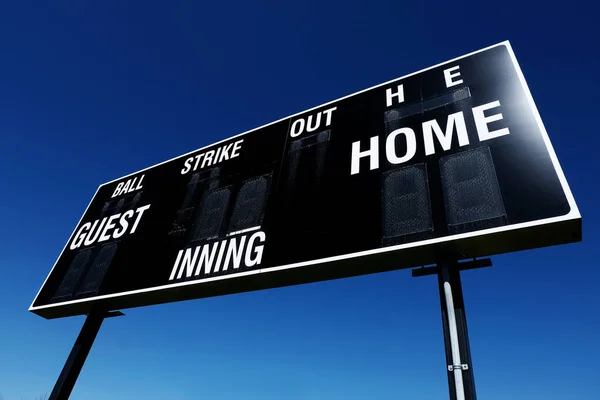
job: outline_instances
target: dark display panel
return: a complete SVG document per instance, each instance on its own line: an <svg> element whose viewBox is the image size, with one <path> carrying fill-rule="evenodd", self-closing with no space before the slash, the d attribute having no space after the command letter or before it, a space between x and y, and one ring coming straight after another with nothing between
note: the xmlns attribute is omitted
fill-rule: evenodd
<svg viewBox="0 0 600 400"><path fill-rule="evenodd" d="M570 242L582 239L579 213L509 45L504 43L347 97L207 147L101 186L33 303L31 311L48 318L86 313L93 304L112 309L190 299L343 277Z"/></svg>

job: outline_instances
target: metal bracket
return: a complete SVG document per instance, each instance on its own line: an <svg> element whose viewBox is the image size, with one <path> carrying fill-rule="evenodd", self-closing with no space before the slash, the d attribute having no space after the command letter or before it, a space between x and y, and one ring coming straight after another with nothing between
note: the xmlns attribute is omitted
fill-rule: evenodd
<svg viewBox="0 0 600 400"><path fill-rule="evenodd" d="M492 266L492 262L490 258L485 258L483 259L473 259L472 261L460 262L456 262L452 265L460 271L479 268L488 267ZM438 265L426 267L422 266L419 268L412 269L412 277L420 277L435 274L437 274L439 270L439 263Z"/></svg>
<svg viewBox="0 0 600 400"><path fill-rule="evenodd" d="M111 318L115 317L124 316L125 314L120 311L111 311L106 313L105 318Z"/></svg>
<svg viewBox="0 0 600 400"><path fill-rule="evenodd" d="M468 370L469 369L468 364L459 364L455 365L448 365L448 370L451 372L455 370L456 369L464 370Z"/></svg>

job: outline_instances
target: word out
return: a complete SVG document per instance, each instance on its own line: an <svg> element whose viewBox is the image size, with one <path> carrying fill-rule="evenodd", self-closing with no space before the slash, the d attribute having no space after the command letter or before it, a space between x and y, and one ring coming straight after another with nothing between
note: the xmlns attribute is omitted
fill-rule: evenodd
<svg viewBox="0 0 600 400"><path fill-rule="evenodd" d="M74 250L82 246L88 246L98 242L103 242L111 239L118 239L127 233L130 226L131 219L136 216L130 229L128 234L134 234L145 211L150 208L150 204L140 207L135 210L130 210L97 220L92 223L88 222L81 226L70 245L70 249ZM115 228L118 221L119 226L116 230Z"/></svg>
<svg viewBox="0 0 600 400"><path fill-rule="evenodd" d="M241 265L246 268L255 266L261 264L266 234L262 231L258 231L250 235L246 235L235 237L230 237L220 241L205 244L179 251L170 275L169 280L180 279L183 277L188 278L195 276L199 276L203 270L203 275L207 275L221 271L228 271L230 266L234 270L239 269Z"/></svg>
<svg viewBox="0 0 600 400"><path fill-rule="evenodd" d="M306 122L304 118L297 119L291 124L290 135L292 137L296 137L302 134L306 129L306 132L313 132L320 128L322 121L322 115L325 114L325 127L330 126L332 121L332 114L338 107L332 107L332 108L319 112L315 115L308 115Z"/></svg>

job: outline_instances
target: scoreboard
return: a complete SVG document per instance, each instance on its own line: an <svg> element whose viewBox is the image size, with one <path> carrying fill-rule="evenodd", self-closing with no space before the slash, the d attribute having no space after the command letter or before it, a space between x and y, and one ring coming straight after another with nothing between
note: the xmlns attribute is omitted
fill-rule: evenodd
<svg viewBox="0 0 600 400"><path fill-rule="evenodd" d="M88 313L92 307L119 309L319 281L572 242L581 240L581 217L509 42L504 42L280 120L107 183L99 187L29 309L47 319Z"/></svg>

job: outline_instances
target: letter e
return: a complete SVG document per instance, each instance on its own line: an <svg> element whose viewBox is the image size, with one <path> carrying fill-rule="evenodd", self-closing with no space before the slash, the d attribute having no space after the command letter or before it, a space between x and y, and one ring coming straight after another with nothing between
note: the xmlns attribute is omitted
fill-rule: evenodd
<svg viewBox="0 0 600 400"><path fill-rule="evenodd" d="M459 68L461 67L457 66L451 68L444 70L445 83L446 83L447 88L458 85L464 82L462 81L464 80L460 79L455 81L452 79L460 76L460 72L458 72ZM453 74L454 71L457 71L457 72Z"/></svg>
<svg viewBox="0 0 600 400"><path fill-rule="evenodd" d="M487 124L504 119L502 113L495 114L485 118L484 111L500 106L499 100L473 108L472 110L480 142L483 141L510 134L508 127L493 131L490 132Z"/></svg>

